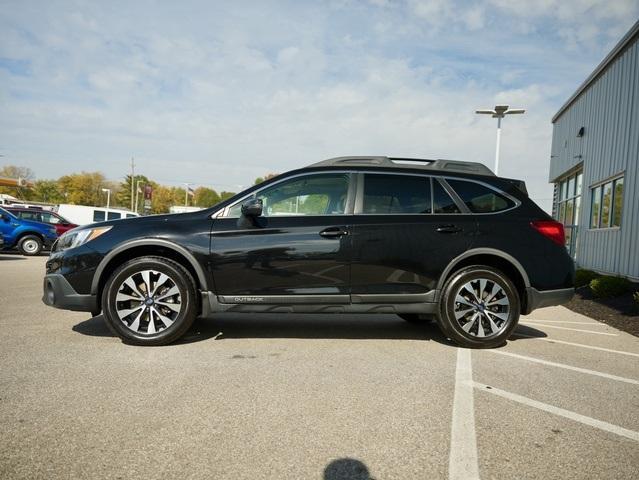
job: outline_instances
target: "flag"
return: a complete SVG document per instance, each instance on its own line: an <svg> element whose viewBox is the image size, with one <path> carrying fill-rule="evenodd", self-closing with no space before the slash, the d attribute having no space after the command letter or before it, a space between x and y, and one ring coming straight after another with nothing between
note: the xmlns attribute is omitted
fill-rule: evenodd
<svg viewBox="0 0 639 480"><path fill-rule="evenodd" d="M187 186L187 192L189 196L194 196L194 190L191 186Z"/></svg>

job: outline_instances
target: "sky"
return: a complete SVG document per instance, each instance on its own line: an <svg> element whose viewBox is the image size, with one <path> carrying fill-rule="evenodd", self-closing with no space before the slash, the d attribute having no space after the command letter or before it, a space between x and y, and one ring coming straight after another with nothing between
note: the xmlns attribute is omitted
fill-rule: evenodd
<svg viewBox="0 0 639 480"><path fill-rule="evenodd" d="M639 17L639 0L491 0L475 2L453 0L203 1L14 1L0 0L0 165L29 166L40 179L81 171L101 171L111 180L123 179L134 156L137 171L162 184L177 185L187 182L235 192L270 171L279 173L337 155L375 155L479 161L493 168L496 121L473 110L503 104L526 109L526 114L508 117L503 122L500 175L525 180L531 197L548 210L553 195L548 180L553 115Z"/></svg>

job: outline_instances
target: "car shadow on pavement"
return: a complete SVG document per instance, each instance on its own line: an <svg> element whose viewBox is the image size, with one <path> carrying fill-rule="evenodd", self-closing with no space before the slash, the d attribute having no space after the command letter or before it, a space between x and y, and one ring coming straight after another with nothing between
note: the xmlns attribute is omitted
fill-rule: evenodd
<svg viewBox="0 0 639 480"><path fill-rule="evenodd" d="M375 339L400 340L428 340L447 345L455 345L443 335L435 323L426 321L419 324L408 323L394 315L377 315L353 314L333 315L291 314L262 314L253 316L249 314L224 314L214 318L198 318L189 330L175 345L191 343L213 339L217 340L247 338L335 339L370 340ZM83 335L103 337L115 337L106 325L102 314L73 325L72 330ZM530 337L547 337L545 333L529 326L519 325L516 332ZM526 337L510 337L510 341L526 340Z"/></svg>

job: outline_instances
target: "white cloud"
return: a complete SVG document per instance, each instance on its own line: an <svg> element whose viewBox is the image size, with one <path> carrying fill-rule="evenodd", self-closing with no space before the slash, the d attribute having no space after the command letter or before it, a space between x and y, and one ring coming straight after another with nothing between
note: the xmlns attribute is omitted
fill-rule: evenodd
<svg viewBox="0 0 639 480"><path fill-rule="evenodd" d="M614 5L607 13L597 3L544 1L527 15L525 2L467 3L436 1L331 2L327 7L305 2L261 3L196 2L143 5L121 3L75 6L50 1L36 7L16 2L0 19L0 144L5 162L30 166L43 178L84 169L100 169L113 179L126 175L130 157L135 155L141 172L161 182L198 182L228 189L248 184L259 174L298 167L331 156L354 154L379 154L466 159L493 164L495 121L472 114L475 108L502 102L528 109L526 114L504 121L502 174L525 178L534 197L549 198L547 181L552 115L607 51L610 31L629 28L631 7ZM15 71L16 67L1 58L25 63L28 73ZM573 5L579 15L572 21L564 2Z"/></svg>

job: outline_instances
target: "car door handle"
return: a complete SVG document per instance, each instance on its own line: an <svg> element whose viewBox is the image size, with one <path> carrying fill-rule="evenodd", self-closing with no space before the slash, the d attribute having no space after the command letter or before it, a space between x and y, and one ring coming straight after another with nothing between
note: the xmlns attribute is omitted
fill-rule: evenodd
<svg viewBox="0 0 639 480"><path fill-rule="evenodd" d="M335 238L340 237L346 235L348 235L348 231L342 227L329 227L319 232L319 235L326 238Z"/></svg>
<svg viewBox="0 0 639 480"><path fill-rule="evenodd" d="M457 233L461 231L462 229L452 224L447 224L445 225L439 225L436 229L437 232L442 233Z"/></svg>

